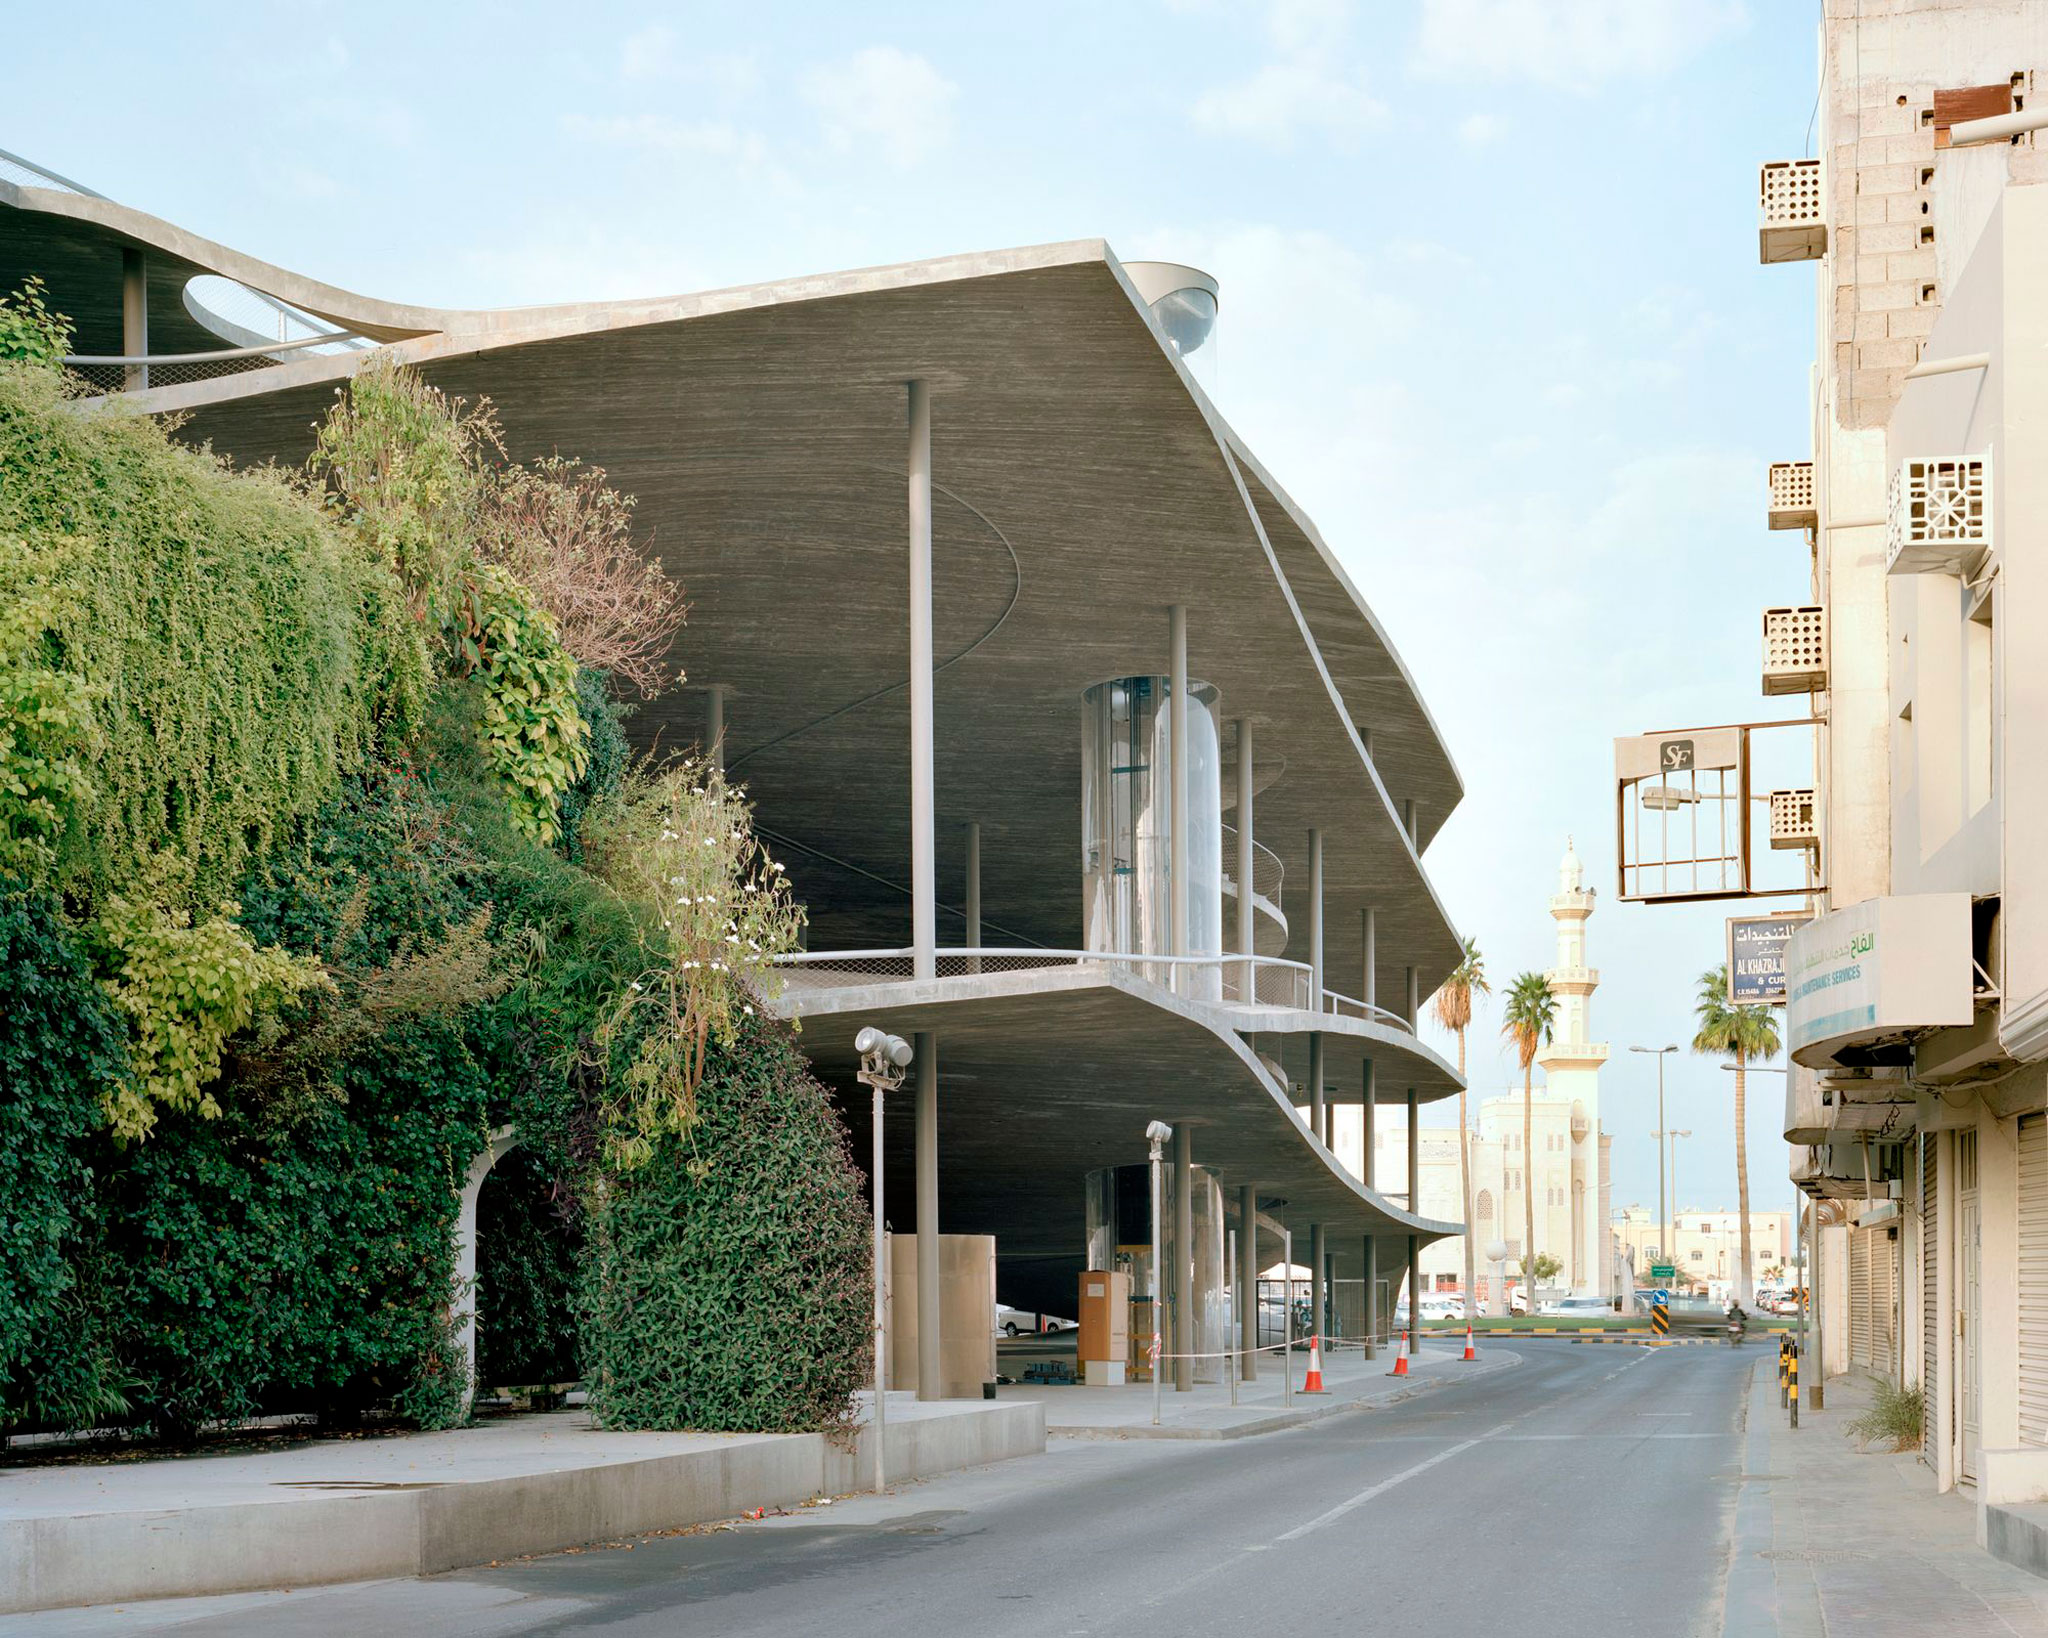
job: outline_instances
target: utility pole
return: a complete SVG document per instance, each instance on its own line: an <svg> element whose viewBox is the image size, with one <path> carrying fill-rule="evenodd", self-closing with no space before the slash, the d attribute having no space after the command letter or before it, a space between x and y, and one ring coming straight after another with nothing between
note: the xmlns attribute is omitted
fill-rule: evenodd
<svg viewBox="0 0 2048 1638"><path fill-rule="evenodd" d="M1658 1069L1659 1203L1659 1234L1658 1259L1668 1264L1671 1260L1665 1186L1666 1150L1663 1135L1666 1124L1664 1074L1664 1056L1679 1050L1675 1043L1658 1048L1631 1045L1630 1052L1656 1056Z"/></svg>

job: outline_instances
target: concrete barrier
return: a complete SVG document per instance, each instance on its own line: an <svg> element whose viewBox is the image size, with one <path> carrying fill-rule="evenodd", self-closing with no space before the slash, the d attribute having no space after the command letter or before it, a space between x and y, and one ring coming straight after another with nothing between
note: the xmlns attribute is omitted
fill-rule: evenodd
<svg viewBox="0 0 2048 1638"><path fill-rule="evenodd" d="M872 1469L869 1427L846 1449L819 1434L722 1436L599 1434L567 1412L526 1422L563 1424L563 1435L530 1434L515 1452L493 1447L489 1429L344 1444L314 1442L277 1455L70 1468L32 1477L56 1482L7 1485L0 1517L0 1613L417 1575L731 1517L753 1507L781 1507L864 1488ZM886 1463L891 1484L1045 1450L1044 1407L1034 1403L943 1402L921 1405L891 1395ZM187 1482L191 1493L182 1505L146 1505ZM275 1476L352 1469L336 1478Z"/></svg>

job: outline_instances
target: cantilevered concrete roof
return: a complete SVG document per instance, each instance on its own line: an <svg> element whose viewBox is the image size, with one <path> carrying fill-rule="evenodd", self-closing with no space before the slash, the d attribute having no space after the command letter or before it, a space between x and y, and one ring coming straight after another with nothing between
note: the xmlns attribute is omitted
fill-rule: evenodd
<svg viewBox="0 0 2048 1638"><path fill-rule="evenodd" d="M686 296L490 313L435 310L369 300L282 272L105 201L22 188L13 199L48 218L6 260L64 249L49 274L61 306L72 278L102 289L120 243L141 242L195 269L210 266L369 334L417 333L387 349L452 392L493 398L516 459L560 450L602 465L640 501L639 517L694 604L678 653L691 684L649 704L632 725L642 744L693 742L704 722L703 684L728 687L728 758L785 844L820 947L900 943L908 922L907 669L903 553L904 380L933 382L936 582L938 801L942 900L958 904L967 821L981 822L987 936L1066 947L1079 942L1079 695L1101 678L1165 668L1165 607L1188 605L1192 670L1220 689L1225 719L1250 718L1259 757L1286 765L1258 802L1256 834L1287 863L1291 954L1305 956L1307 832L1325 835L1329 984L1361 992L1361 909L1378 911L1379 1001L1399 1003L1402 967L1417 966L1424 994L1457 961L1456 939L1400 824L1400 803L1413 799L1424 844L1462 794L1454 767L1397 654L1310 524L1210 406L1100 240L1032 247ZM362 364L357 356L322 356L135 396L138 407L186 412L187 434L246 460L302 458L336 381Z"/></svg>

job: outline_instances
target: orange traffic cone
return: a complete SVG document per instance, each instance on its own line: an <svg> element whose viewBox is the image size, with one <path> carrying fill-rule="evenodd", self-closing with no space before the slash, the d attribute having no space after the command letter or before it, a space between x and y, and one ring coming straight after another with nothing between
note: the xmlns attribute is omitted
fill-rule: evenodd
<svg viewBox="0 0 2048 1638"><path fill-rule="evenodd" d="M1320 1352L1320 1339L1317 1335L1311 1337L1308 1368L1302 1391L1306 1393L1321 1393L1326 1392L1323 1381Z"/></svg>
<svg viewBox="0 0 2048 1638"><path fill-rule="evenodd" d="M1409 1375L1408 1346L1408 1334L1405 1330L1397 1333L1397 1357L1393 1370L1388 1374L1399 1377Z"/></svg>
<svg viewBox="0 0 2048 1638"><path fill-rule="evenodd" d="M1466 1361L1476 1361L1473 1327L1468 1313L1467 1339L1462 1359Z"/></svg>

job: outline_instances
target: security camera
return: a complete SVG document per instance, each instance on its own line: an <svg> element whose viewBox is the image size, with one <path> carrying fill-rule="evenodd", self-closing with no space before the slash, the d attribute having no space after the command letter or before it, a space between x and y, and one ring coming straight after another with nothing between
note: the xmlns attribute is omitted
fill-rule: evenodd
<svg viewBox="0 0 2048 1638"><path fill-rule="evenodd" d="M881 1031L872 1027L865 1027L858 1032L854 1044L856 1052L865 1058L883 1049L890 1039Z"/></svg>
<svg viewBox="0 0 2048 1638"><path fill-rule="evenodd" d="M1163 1121L1154 1120L1147 1126L1145 1135L1148 1140L1155 1143L1167 1141L1173 1137L1173 1128Z"/></svg>

